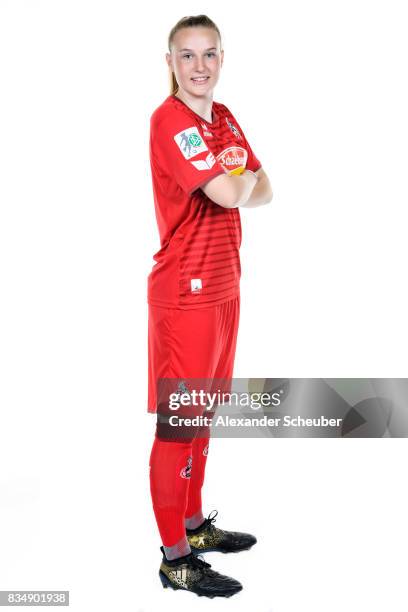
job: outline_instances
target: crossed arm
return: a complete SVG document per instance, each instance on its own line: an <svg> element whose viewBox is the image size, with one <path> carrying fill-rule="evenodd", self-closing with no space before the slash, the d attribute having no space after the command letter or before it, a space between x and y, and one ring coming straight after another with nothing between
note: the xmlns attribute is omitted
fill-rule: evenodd
<svg viewBox="0 0 408 612"><path fill-rule="evenodd" d="M271 186L267 175L261 167L255 174L245 170L241 175L220 175L211 180L201 188L210 199L221 206L228 208L242 207L251 208L261 206L268 203L272 200L273 194Z"/></svg>
<svg viewBox="0 0 408 612"><path fill-rule="evenodd" d="M272 200L273 194L271 186L268 177L262 167L255 173L257 176L257 181L254 186L248 199L245 203L237 205L242 206L248 208L252 208L264 205L268 203Z"/></svg>

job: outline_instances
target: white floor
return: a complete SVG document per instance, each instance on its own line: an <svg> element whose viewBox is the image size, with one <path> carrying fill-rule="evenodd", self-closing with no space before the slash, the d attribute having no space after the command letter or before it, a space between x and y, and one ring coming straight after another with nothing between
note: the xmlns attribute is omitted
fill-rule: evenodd
<svg viewBox="0 0 408 612"><path fill-rule="evenodd" d="M252 550L233 555L207 554L206 559L216 569L241 581L245 589L230 600L207 600L188 593L163 590L157 574L160 561L159 540L149 499L147 462L148 450L147 438L124 431L123 445L115 445L106 421L95 439L85 446L84 439L72 447L69 463L57 448L42 474L35 474L28 463L24 480L16 474L2 481L1 561L0 565L1 589L62 589L70 591L70 608L78 612L120 610L124 612L149 612L165 610L213 609L255 610L259 612L344 612L406 611L405 560L408 539L405 523L408 507L404 486L408 450L403 440L212 440L205 491L206 511L217 508L220 512L216 523L221 527L252 532L259 538Z"/></svg>

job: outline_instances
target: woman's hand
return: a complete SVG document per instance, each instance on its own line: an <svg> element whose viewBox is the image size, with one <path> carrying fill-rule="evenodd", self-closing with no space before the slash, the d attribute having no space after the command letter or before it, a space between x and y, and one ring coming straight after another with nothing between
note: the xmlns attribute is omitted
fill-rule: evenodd
<svg viewBox="0 0 408 612"><path fill-rule="evenodd" d="M272 200L273 194L271 186L268 177L265 172L261 167L256 173L252 173L246 170L244 174L253 174L256 178L256 183L248 199L244 203L240 204L241 207L252 208L264 205L268 203Z"/></svg>

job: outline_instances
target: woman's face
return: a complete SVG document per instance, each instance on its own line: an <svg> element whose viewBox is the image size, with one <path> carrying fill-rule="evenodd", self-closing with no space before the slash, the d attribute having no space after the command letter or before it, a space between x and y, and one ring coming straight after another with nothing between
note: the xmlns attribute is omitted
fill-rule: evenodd
<svg viewBox="0 0 408 612"><path fill-rule="evenodd" d="M166 53L166 59L170 68L174 73L180 89L193 96L206 97L211 93L218 81L224 53L220 46L220 42L217 32L212 28L198 26L183 28L175 34L171 47L171 53Z"/></svg>

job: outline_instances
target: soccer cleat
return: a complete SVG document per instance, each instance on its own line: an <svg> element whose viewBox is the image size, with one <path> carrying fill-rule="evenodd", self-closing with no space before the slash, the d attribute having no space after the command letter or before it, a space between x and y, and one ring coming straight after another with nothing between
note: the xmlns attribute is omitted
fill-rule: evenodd
<svg viewBox="0 0 408 612"><path fill-rule="evenodd" d="M191 550L194 554L214 551L226 553L233 552L239 552L251 548L257 541L254 535L244 533L227 531L217 528L213 524L219 511L215 510L215 514L210 514L203 524L195 529L186 529L186 534Z"/></svg>
<svg viewBox="0 0 408 612"><path fill-rule="evenodd" d="M198 557L191 553L180 558L170 561L166 559L163 547L161 547L163 558L159 572L160 579L164 588L168 588L186 590L195 593L199 596L205 596L211 598L218 596L221 597L229 597L243 589L242 585L236 580L210 569L211 565Z"/></svg>

